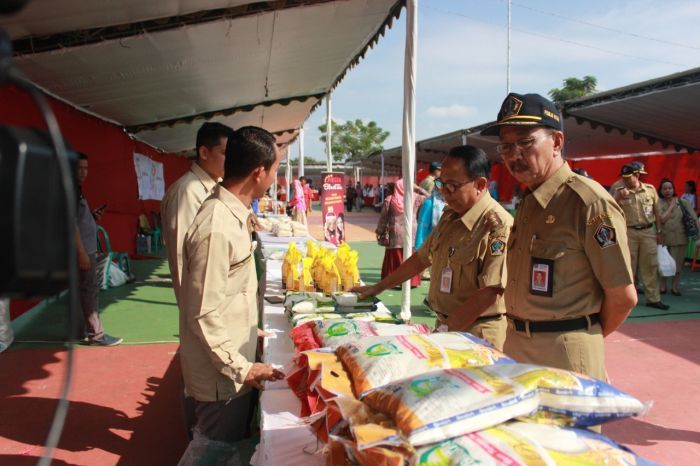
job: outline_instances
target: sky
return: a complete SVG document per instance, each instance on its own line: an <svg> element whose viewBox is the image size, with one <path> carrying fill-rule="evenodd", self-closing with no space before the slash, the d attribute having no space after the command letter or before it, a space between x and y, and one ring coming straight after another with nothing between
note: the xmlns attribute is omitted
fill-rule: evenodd
<svg viewBox="0 0 700 466"><path fill-rule="evenodd" d="M564 78L591 75L597 78L599 91L621 87L700 66L700 0L592 0L586 1L512 0L511 33L511 88L513 92L547 94L550 89L561 86ZM507 0L419 0L416 107L416 133L419 140L493 121L506 94L507 58ZM350 71L332 94L332 118L341 122L352 119L374 120L381 127L391 133L383 147L388 148L400 145L403 103L403 70L406 14L404 9L400 18L358 66ZM324 103L305 122L305 155L325 161L325 147L319 140L318 126L325 122L326 109ZM291 147L292 158L298 156L298 142Z"/></svg>

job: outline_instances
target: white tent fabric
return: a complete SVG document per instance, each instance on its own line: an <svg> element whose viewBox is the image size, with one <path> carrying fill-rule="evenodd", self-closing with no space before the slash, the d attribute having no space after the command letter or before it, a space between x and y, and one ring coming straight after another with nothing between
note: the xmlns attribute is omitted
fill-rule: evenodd
<svg viewBox="0 0 700 466"><path fill-rule="evenodd" d="M405 261L412 255L413 245L413 236L412 227L416 218L413 207L413 195L415 164L415 100L417 64L417 0L408 0L407 5L406 34L404 68L404 101L402 135L403 151L402 175L404 186L404 227L403 256ZM411 317L411 290L409 281L402 283L402 293L401 318L408 323Z"/></svg>
<svg viewBox="0 0 700 466"><path fill-rule="evenodd" d="M60 34L53 50L33 53L25 47L15 57L16 63L32 81L53 94L92 113L123 125L140 139L156 147L175 152L192 150L196 131L203 121L214 117L235 127L245 124L261 125L272 132L297 130L318 101L333 88L401 8L402 0L367 0L272 2L193 0L167 0L143 2L135 0L110 0L88 3L76 0L37 0L18 15L0 21L17 44L29 36L44 41L43 34ZM206 21L190 23L164 18L162 22L175 21L171 27L147 32L136 30L124 37L61 47L61 41L95 28L124 24L126 28L145 20L183 14L211 13L211 9L233 8L238 10L263 3L269 10L252 14L226 15ZM281 135L278 142L287 143L296 136L295 132Z"/></svg>

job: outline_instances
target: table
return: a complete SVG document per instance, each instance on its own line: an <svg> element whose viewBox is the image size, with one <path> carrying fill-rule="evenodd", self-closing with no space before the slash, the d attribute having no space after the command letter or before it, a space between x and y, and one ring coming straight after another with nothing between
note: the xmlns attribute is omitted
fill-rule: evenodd
<svg viewBox="0 0 700 466"><path fill-rule="evenodd" d="M317 440L312 431L297 414L302 410L299 401L284 380L266 384L266 389L260 397L261 425L260 430L260 441L251 460L252 466L280 466L289 465L320 466L325 465L324 444ZM263 362L281 366L288 375L293 367L292 359L295 353L294 346L289 336L291 325L284 313L284 308L282 304L273 305L265 301L263 316L263 329L276 335L272 338L266 338L263 347ZM267 260L267 284L268 292L281 292L281 260ZM263 247L270 246L279 247L282 239L299 242L298 238L278 238L270 243L269 238L262 237Z"/></svg>

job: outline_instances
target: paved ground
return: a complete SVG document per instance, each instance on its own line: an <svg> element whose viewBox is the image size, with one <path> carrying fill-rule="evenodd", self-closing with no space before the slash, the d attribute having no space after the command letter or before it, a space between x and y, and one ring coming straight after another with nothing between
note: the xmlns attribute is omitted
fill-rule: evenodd
<svg viewBox="0 0 700 466"><path fill-rule="evenodd" d="M72 404L54 464L89 466L115 465L154 466L175 464L186 445L180 417L179 392L180 371L176 353L178 333L177 314L165 260L133 261L138 279L136 283L101 293L102 315L107 330L125 338L125 345L113 348L78 347ZM697 416L700 403L700 351L696 340L700 330L700 273L689 273L686 269L683 279L687 290L683 297L663 297L673 308L665 312L638 306L621 330L606 340L608 370L614 384L643 400L653 401L654 405L646 416L605 426L604 433L629 446L641 455L665 465L696 465L700 456L700 421ZM0 357L0 466L32 466L39 455L59 393L64 370L65 352L59 341L64 335L63 299L44 307L31 311L12 322L20 342ZM360 268L363 279L369 283L378 280L383 251L373 240L378 214L366 211L347 213L348 235L352 246L360 252ZM419 321L432 322L432 317L420 303L427 291L425 283L412 293L414 317ZM399 310L400 291L392 290L381 295L383 300L392 310ZM320 213L314 212L310 219L311 234L320 234ZM255 440L245 444L249 451Z"/></svg>

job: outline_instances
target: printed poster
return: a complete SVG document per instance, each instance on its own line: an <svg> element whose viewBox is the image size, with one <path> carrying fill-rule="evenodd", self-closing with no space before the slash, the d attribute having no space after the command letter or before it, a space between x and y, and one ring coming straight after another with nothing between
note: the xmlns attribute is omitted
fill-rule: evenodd
<svg viewBox="0 0 700 466"><path fill-rule="evenodd" d="M344 173L340 172L322 172L322 216L324 232L324 240L336 245L346 240L346 233L344 211L345 204L344 199L345 190L344 185Z"/></svg>
<svg viewBox="0 0 700 466"><path fill-rule="evenodd" d="M164 183L163 164L155 161L141 154L134 153L134 162L136 173L140 200L162 200L165 192Z"/></svg>

